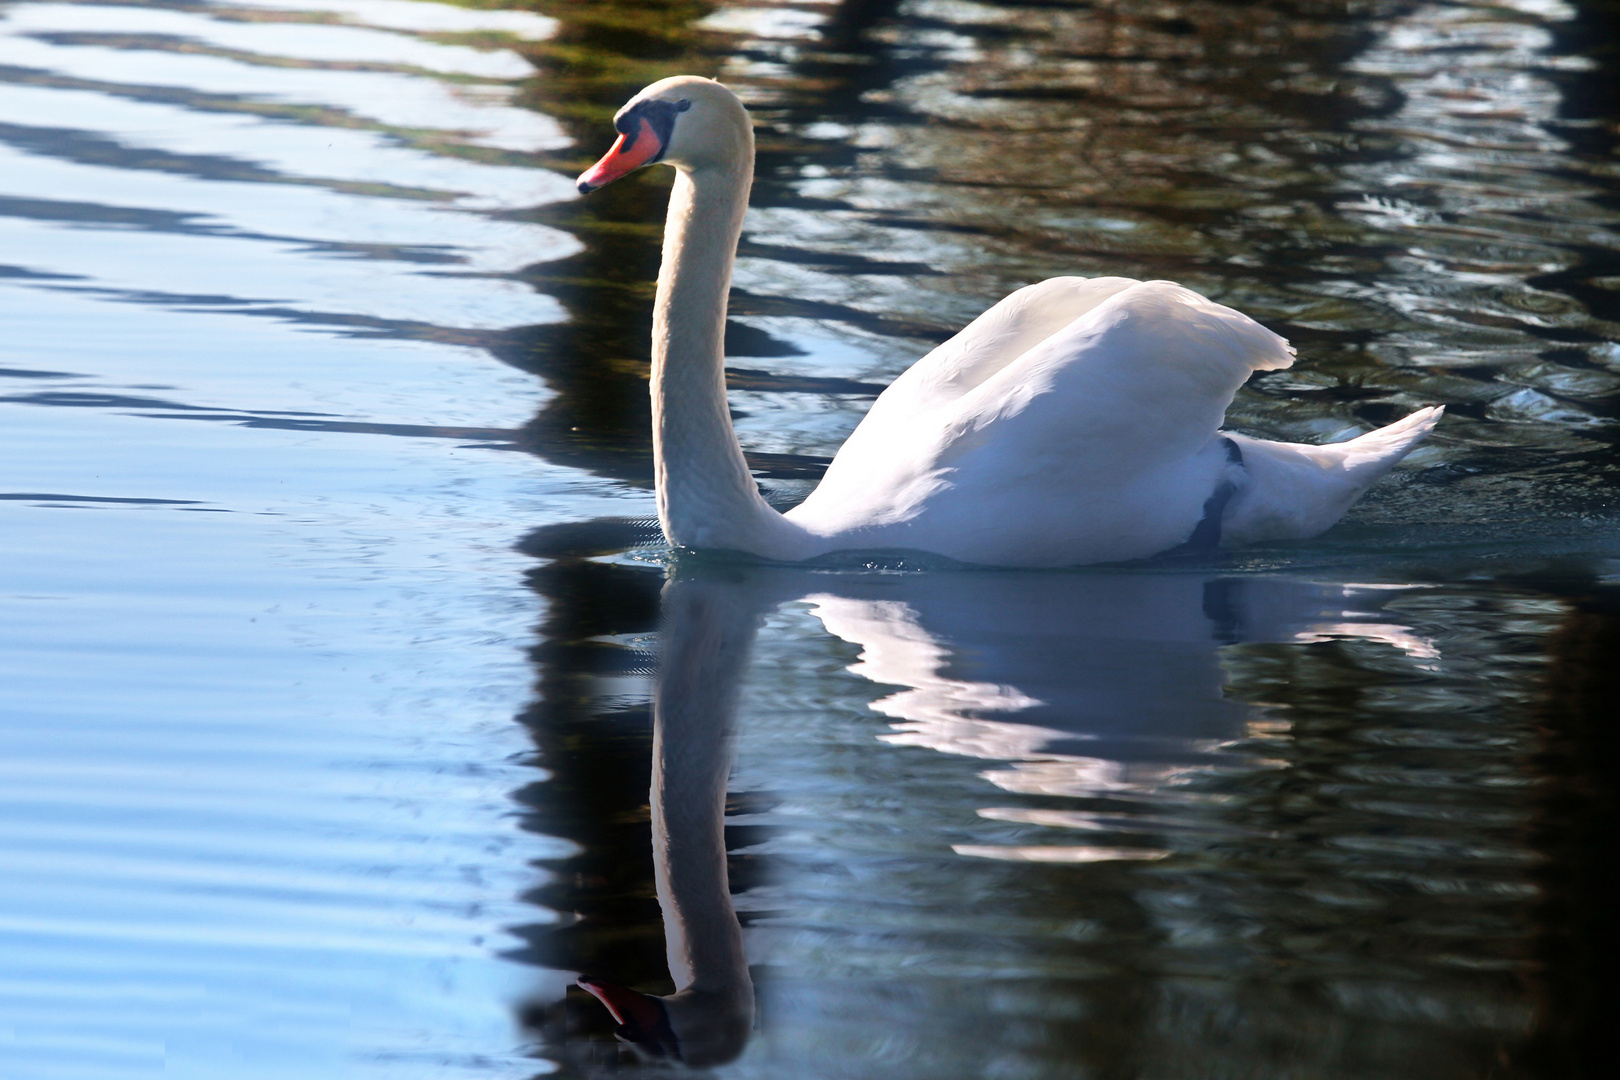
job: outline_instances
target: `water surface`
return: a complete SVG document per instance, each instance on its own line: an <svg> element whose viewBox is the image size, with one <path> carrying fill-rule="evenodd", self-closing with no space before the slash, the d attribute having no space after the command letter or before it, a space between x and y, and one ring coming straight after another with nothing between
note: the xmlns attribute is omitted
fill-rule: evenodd
<svg viewBox="0 0 1620 1080"><path fill-rule="evenodd" d="M1601 1002L1613 956L1616 601L1615 425L1620 375L1619 31L1606 4L845 1L841 3L538 2L527 12L399 0L233 0L229 3L10 3L0 9L0 247L4 681L0 1047L6 1077L595 1075L641 1068L575 974L669 992L665 918L739 927L757 1017L722 1076L1584 1076L1613 1057ZM734 419L758 478L782 505L802 496L881 386L1010 288L1059 273L1173 278L1260 318L1299 347L1297 367L1251 381L1228 418L1260 437L1333 441L1434 402L1449 408L1437 435L1326 537L1194 563L1043 573L775 569L669 556L652 534L645 346L667 176L653 170L580 200L569 180L607 146L612 111L643 83L682 70L724 77L755 112L761 154L727 335ZM663 770L675 840L725 829L722 863L654 862L648 787ZM685 910L660 910L655 872L681 880Z"/></svg>

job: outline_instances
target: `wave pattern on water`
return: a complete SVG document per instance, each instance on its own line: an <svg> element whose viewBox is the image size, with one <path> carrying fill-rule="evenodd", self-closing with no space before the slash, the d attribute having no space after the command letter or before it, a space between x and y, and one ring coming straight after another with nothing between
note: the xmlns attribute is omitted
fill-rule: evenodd
<svg viewBox="0 0 1620 1080"><path fill-rule="evenodd" d="M1607 924L1604 832L1616 633L1612 431L1619 384L1614 75L1598 4L1222 3L1211 0L845 0L841 3L537 0L538 14L402 0L176 2L12 3L0 9L0 356L6 773L0 835L14 877L0 896L2 1046L17 1076L593 1075L627 1067L596 1004L564 989L577 971L670 989L647 797L657 650L718 627L734 652L687 711L737 721L724 859L759 997L759 1032L727 1075L800 1076L1566 1075L1590 1054L1598 931ZM580 200L567 179L607 147L613 110L643 83L680 69L723 75L754 108L761 152L726 341L737 429L772 500L800 497L882 384L1010 288L1060 272L1175 278L1255 315L1301 347L1298 367L1252 381L1230 414L1240 430L1306 441L1339 438L1435 400L1451 406L1438 437L1328 538L1196 566L1046 575L719 566L667 557L653 531L645 352L666 178L653 169Z"/></svg>
<svg viewBox="0 0 1620 1080"><path fill-rule="evenodd" d="M567 856L569 844L519 828L507 793L540 777L511 718L527 692L520 651L533 612L510 545L522 519L577 479L506 453L545 389L490 357L487 347L564 314L518 272L580 249L573 236L517 213L576 197L565 177L535 167L535 153L569 145L556 121L513 103L533 67L518 50L556 29L538 14L390 0L252 0L238 4L9 3L0 9L0 413L4 413L3 745L0 841L9 875L0 895L0 1073L11 1077L532 1075L539 1070L510 1011L537 979L498 956L517 941L504 928L553 917L518 897L537 880L530 860Z"/></svg>

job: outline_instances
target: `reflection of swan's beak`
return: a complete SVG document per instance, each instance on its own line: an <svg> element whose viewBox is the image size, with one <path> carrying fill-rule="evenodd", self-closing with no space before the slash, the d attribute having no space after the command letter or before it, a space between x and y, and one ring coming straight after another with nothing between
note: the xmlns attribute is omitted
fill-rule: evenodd
<svg viewBox="0 0 1620 1080"><path fill-rule="evenodd" d="M642 117L636 121L634 138L628 133L621 134L609 152L594 165L579 176L576 187L583 194L587 194L624 176L656 158L664 149L663 143L649 122Z"/></svg>
<svg viewBox="0 0 1620 1080"><path fill-rule="evenodd" d="M681 1058L679 1046L663 1002L659 999L622 986L581 975L576 983L597 998L606 1006L617 1025L614 1035L658 1056Z"/></svg>

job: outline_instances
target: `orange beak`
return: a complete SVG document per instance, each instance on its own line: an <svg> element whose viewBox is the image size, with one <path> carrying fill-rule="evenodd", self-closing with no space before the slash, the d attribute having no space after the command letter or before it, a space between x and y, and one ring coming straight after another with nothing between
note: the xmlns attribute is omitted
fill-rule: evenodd
<svg viewBox="0 0 1620 1080"><path fill-rule="evenodd" d="M580 192L586 194L619 179L657 157L663 150L662 142L645 119L640 119L633 140L629 134L622 134L604 157L578 177L577 185Z"/></svg>

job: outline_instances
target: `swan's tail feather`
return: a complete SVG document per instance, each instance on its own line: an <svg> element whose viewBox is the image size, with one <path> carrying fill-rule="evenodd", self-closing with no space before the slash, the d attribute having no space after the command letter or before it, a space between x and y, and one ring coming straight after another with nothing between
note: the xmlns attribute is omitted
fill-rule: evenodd
<svg viewBox="0 0 1620 1080"><path fill-rule="evenodd" d="M1431 432L1443 413L1443 406L1425 407L1390 425L1342 443L1319 446L1269 442L1231 435L1242 451L1246 478L1227 509L1223 525L1223 545L1232 546L1264 540L1310 538L1328 529L1372 485L1397 464Z"/></svg>
<svg viewBox="0 0 1620 1080"><path fill-rule="evenodd" d="M1365 486L1372 484L1403 458L1431 432L1443 413L1443 405L1423 408L1396 422L1346 442L1318 448L1323 451L1337 451L1341 454L1346 475Z"/></svg>

